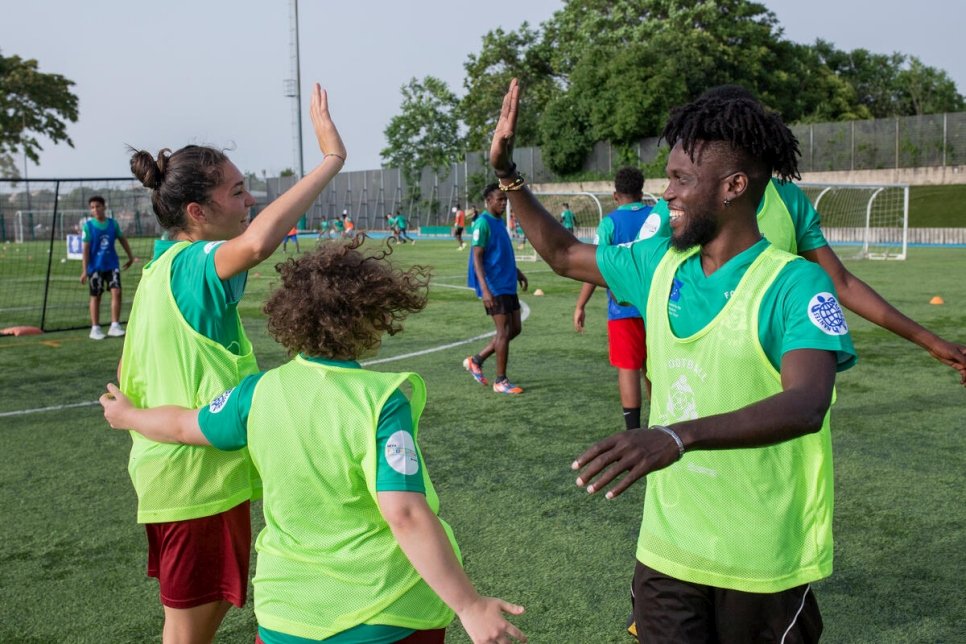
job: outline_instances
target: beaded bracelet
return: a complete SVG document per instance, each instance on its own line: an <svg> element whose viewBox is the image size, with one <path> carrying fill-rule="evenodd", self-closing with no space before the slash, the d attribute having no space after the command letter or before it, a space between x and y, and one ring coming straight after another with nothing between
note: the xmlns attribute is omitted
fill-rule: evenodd
<svg viewBox="0 0 966 644"><path fill-rule="evenodd" d="M518 175L510 184L506 185L503 184L502 181L498 181L498 186L503 192L516 191L520 190L525 184L525 180L522 175Z"/></svg>

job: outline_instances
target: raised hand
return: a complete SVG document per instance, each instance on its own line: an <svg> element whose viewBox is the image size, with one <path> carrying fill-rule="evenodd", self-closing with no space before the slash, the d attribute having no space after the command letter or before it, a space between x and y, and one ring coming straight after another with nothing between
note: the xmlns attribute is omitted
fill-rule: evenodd
<svg viewBox="0 0 966 644"><path fill-rule="evenodd" d="M520 88L518 80L514 77L504 98L498 122L494 134L490 150L490 162L498 178L510 177L515 169L512 158L513 146L513 139L517 122Z"/></svg>
<svg viewBox="0 0 966 644"><path fill-rule="evenodd" d="M327 92L321 88L320 83L315 83L311 99L310 110L310 115L318 142L323 155L338 157L344 162L346 158L346 148L336 127L330 116L327 99Z"/></svg>

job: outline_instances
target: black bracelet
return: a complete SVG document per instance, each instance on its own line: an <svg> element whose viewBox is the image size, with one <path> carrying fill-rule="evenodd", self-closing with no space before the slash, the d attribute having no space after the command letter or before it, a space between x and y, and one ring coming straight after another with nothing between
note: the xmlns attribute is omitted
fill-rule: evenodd
<svg viewBox="0 0 966 644"><path fill-rule="evenodd" d="M510 167L505 173L501 173L495 170L494 171L497 178L499 179L511 177L515 175L517 171L517 167L515 163L511 163Z"/></svg>

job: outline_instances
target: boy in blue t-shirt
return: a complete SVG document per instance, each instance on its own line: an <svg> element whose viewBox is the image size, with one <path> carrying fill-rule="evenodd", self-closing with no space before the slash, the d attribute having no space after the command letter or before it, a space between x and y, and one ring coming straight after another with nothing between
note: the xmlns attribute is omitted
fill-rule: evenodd
<svg viewBox="0 0 966 644"><path fill-rule="evenodd" d="M131 266L135 259L129 243L116 220L106 218L106 204L103 196L95 195L89 198L89 209L92 216L85 221L82 231L82 269L80 279L81 284L88 283L90 298L89 307L92 326L88 337L95 340L101 340L108 336L119 337L125 334L119 323L121 310L121 269L114 242L119 241L128 255L128 261L122 266L125 270ZM106 335L99 324L99 310L101 297L106 287L111 293L111 325Z"/></svg>
<svg viewBox="0 0 966 644"><path fill-rule="evenodd" d="M527 278L517 267L509 234L503 219L507 198L505 192L495 183L487 186L483 193L486 209L475 223L468 269L467 281L482 301L487 315L491 316L496 328L496 335L480 352L463 360L463 367L484 387L489 384L482 371L483 362L495 352L497 359L497 371L493 389L497 393L515 395L523 393L523 389L511 383L506 374L509 350L509 344L522 330L521 308L517 292L518 282L525 292L528 285Z"/></svg>

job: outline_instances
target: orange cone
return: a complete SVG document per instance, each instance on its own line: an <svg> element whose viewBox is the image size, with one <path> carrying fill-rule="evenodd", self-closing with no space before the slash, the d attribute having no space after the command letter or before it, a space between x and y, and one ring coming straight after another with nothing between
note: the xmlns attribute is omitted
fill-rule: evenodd
<svg viewBox="0 0 966 644"><path fill-rule="evenodd" d="M944 301L942 297L938 295L936 295L930 299L929 303L935 305L939 305L944 304Z"/></svg>

